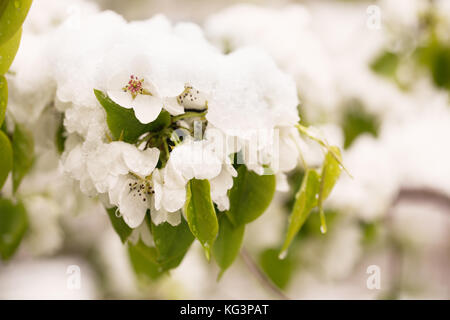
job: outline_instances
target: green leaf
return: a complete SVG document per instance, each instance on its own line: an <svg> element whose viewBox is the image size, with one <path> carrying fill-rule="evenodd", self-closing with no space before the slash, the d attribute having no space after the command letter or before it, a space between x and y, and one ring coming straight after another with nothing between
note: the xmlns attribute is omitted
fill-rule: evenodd
<svg viewBox="0 0 450 320"><path fill-rule="evenodd" d="M321 179L323 179L322 200L326 200L334 187L341 173L342 169L339 163L342 162L341 154L339 148L335 146L330 147L331 152L327 152L322 168ZM339 157L337 160L335 156Z"/></svg>
<svg viewBox="0 0 450 320"><path fill-rule="evenodd" d="M147 132L157 132L169 126L171 121L170 114L163 109L156 120L150 123L146 124L141 123L135 116L133 109L124 108L117 104L104 93L98 90L94 90L94 93L97 99L106 111L107 117L107 123L115 141L121 138L123 141L134 144L141 135Z"/></svg>
<svg viewBox="0 0 450 320"><path fill-rule="evenodd" d="M286 288L289 282L292 277L293 270L294 268L294 264L292 260L289 256L285 259L279 259L278 254L278 250L274 249L267 249L260 253L259 261L261 266L263 270L275 285L282 289Z"/></svg>
<svg viewBox="0 0 450 320"><path fill-rule="evenodd" d="M341 123L343 129L344 137L344 149L350 147L355 140L361 135L365 133L369 134L375 137L378 135L379 127L379 119L374 115L369 113L365 110L363 105L358 101L351 101L349 105L345 109Z"/></svg>
<svg viewBox="0 0 450 320"><path fill-rule="evenodd" d="M0 198L0 255L3 260L9 259L14 253L18 247L23 237L28 226L28 220L25 208L22 203L14 204L9 200Z"/></svg>
<svg viewBox="0 0 450 320"><path fill-rule="evenodd" d="M317 196L319 191L320 181L320 177L317 171L311 169L306 171L300 189L297 193L293 209L289 219L289 223L286 237L281 250L280 257L285 257L288 249L292 241L308 217L311 211L317 204Z"/></svg>
<svg viewBox="0 0 450 320"><path fill-rule="evenodd" d="M163 273L163 272L156 259L158 254L156 247L149 247L145 245L141 240L135 245L129 243L128 248L129 255L130 259L133 269L138 277L148 278L149 279L154 280L160 277Z"/></svg>
<svg viewBox="0 0 450 320"><path fill-rule="evenodd" d="M386 77L395 79L397 70L400 60L398 55L392 52L385 51L374 60L370 66L373 71L381 75Z"/></svg>
<svg viewBox="0 0 450 320"><path fill-rule="evenodd" d="M430 40L423 47L419 47L416 51L416 56L419 63L428 68L431 74L434 83L437 87L444 88L450 90L450 47L445 43L440 42L435 36L432 36Z"/></svg>
<svg viewBox="0 0 450 320"><path fill-rule="evenodd" d="M26 17L30 7L32 3L32 0L2 0L0 6L0 45L4 43L14 36L22 25Z"/></svg>
<svg viewBox="0 0 450 320"><path fill-rule="evenodd" d="M22 29L20 28L14 36L7 41L0 45L0 75L4 75L9 69L16 55L20 42L22 33Z"/></svg>
<svg viewBox="0 0 450 320"><path fill-rule="evenodd" d="M12 170L13 162L12 148L9 139L3 131L0 131L0 189L2 188L7 178L10 171Z"/></svg>
<svg viewBox="0 0 450 320"><path fill-rule="evenodd" d="M275 193L276 180L274 175L259 175L254 172L249 170L242 164L238 169L238 176L234 179L233 186L229 193L230 203L230 209L226 212L232 223L236 225L242 225L250 222L258 218L268 207Z"/></svg>
<svg viewBox="0 0 450 320"><path fill-rule="evenodd" d="M322 167L321 176L318 199L318 204L321 222L321 225L320 229L322 233L327 233L327 228L325 214L323 208L323 201L328 197L332 190L339 177L342 170L341 164L342 160L339 147L334 146L330 146L327 153Z"/></svg>
<svg viewBox="0 0 450 320"><path fill-rule="evenodd" d="M155 244L158 254L157 261L164 271L175 268L180 264L191 245L194 240L194 236L192 234L186 221L182 217L180 225L172 226L167 222L157 225L151 224L151 228Z"/></svg>
<svg viewBox="0 0 450 320"><path fill-rule="evenodd" d="M123 244L124 243L125 243L128 238L131 234L132 233L132 229L124 222L123 218L119 217L116 215L117 207L111 207L113 208L106 209L106 210L111 222L114 229L120 238Z"/></svg>
<svg viewBox="0 0 450 320"><path fill-rule="evenodd" d="M320 214L318 214L317 210L313 209L311 213L297 234L295 239L291 246L294 246L297 239L302 239L307 237L311 239L315 237L319 238L324 236L321 230L321 219ZM326 221L328 226L333 225L337 219L339 212L333 210L327 209L329 210L324 210L324 216L326 217Z"/></svg>
<svg viewBox="0 0 450 320"><path fill-rule="evenodd" d="M28 173L32 166L34 159L34 142L33 137L30 131L29 131L21 125L17 123L14 130L12 141L13 157L13 191L15 192L18 188L24 176Z"/></svg>
<svg viewBox="0 0 450 320"><path fill-rule="evenodd" d="M245 229L245 225L235 226L230 222L226 214L222 214L219 218L219 231L218 236L214 244L213 249L213 254L217 263L221 269L221 271L218 278L220 278L228 267L233 263L239 252L241 247Z"/></svg>
<svg viewBox="0 0 450 320"><path fill-rule="evenodd" d="M438 50L435 51L431 65L431 72L433 79L434 83L439 87L443 88L450 89L450 47L441 46Z"/></svg>
<svg viewBox="0 0 450 320"><path fill-rule="evenodd" d="M204 248L208 261L210 257L210 251L218 232L218 222L215 210L210 195L210 185L208 180L203 180L191 179L187 186L187 197L185 205L185 211L189 227L192 233L200 242Z"/></svg>
<svg viewBox="0 0 450 320"><path fill-rule="evenodd" d="M380 225L376 222L360 222L360 227L362 231L362 237L361 241L363 245L368 246L375 243L376 240L379 233Z"/></svg>
<svg viewBox="0 0 450 320"><path fill-rule="evenodd" d="M5 117L6 108L8 100L8 87L6 78L4 76L0 76L0 126L2 125Z"/></svg>

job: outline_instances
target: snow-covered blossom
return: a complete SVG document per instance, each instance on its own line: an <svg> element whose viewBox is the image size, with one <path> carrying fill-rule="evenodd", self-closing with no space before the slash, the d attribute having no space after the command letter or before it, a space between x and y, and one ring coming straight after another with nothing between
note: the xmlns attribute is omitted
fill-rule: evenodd
<svg viewBox="0 0 450 320"><path fill-rule="evenodd" d="M163 15L148 20L128 23L119 15L108 11L79 16L77 28L65 23L47 33L41 47L34 51L34 57L46 70L29 86L30 98L38 101L38 112L50 104L64 114L64 127L68 135L61 163L64 172L78 182L82 192L92 197L100 197L107 207L116 206L125 222L132 228L140 227L148 211L156 224L166 221L175 226L181 221L181 212L186 200L186 185L190 179L206 179L210 181L212 201L223 211L229 208L228 192L237 173L229 159L233 154L254 152L250 145L257 139L256 157L244 157L245 164L252 170L262 174L268 164L273 163L273 169L282 181L285 173L296 166L298 159L298 149L290 151L299 140L298 133L291 130L299 120L297 107L299 103L294 80L280 71L270 56L255 48L244 48L225 55L206 40L198 26L188 23L171 24ZM169 128L158 136L158 143L166 143L173 138L173 132L179 129L192 134L169 146L145 144L136 145L121 141L112 141L105 111L93 93L94 88L104 92L122 108L132 109L137 119L144 124L154 121L164 109L173 117ZM16 76L11 79L12 86L19 87L26 60L19 55ZM18 95L12 98L12 105L26 105L20 98L28 95ZM24 46L40 43L38 39L24 37ZM196 121L205 126L199 137L195 135ZM13 106L12 113L26 117L27 112ZM273 150L281 151L272 160L270 155ZM277 131L281 133L280 145L277 144ZM214 130L221 138L212 138ZM190 114L187 119L182 118L185 112ZM144 135L143 139L151 139L150 135ZM35 99L39 92L42 99Z"/></svg>
<svg viewBox="0 0 450 320"><path fill-rule="evenodd" d="M229 202L227 194L228 190L233 186L233 179L237 174L236 170L228 163L223 163L220 155L212 151L208 146L208 140L195 141L191 139L188 139L173 149L168 163L165 177L169 178L173 181L172 184L176 181L182 186L186 185L189 180L194 179L209 179L211 187L211 198L218 206L219 210L227 210L229 207Z"/></svg>
<svg viewBox="0 0 450 320"><path fill-rule="evenodd" d="M184 112L184 108L173 99L161 96L157 87L151 79L151 73L147 61L144 56L139 56L134 59L129 67L115 74L108 80L107 87L107 92L110 98L122 107L133 109L138 120L143 123L149 123L156 119L163 107L173 115L178 115Z"/></svg>

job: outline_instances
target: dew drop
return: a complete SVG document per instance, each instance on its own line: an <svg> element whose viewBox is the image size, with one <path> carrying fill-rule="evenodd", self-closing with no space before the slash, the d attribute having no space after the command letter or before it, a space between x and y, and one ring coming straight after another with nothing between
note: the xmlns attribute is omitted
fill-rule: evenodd
<svg viewBox="0 0 450 320"><path fill-rule="evenodd" d="M287 250L282 251L279 255L278 258L281 260L285 259L287 255Z"/></svg>
<svg viewBox="0 0 450 320"><path fill-rule="evenodd" d="M327 232L326 227L322 225L321 227L320 225L320 230L322 234L325 234Z"/></svg>

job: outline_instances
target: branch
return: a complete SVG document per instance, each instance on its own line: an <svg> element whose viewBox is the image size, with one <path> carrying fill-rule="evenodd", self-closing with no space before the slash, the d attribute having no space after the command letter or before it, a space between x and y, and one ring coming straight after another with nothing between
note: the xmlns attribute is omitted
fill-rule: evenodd
<svg viewBox="0 0 450 320"><path fill-rule="evenodd" d="M280 299L283 300L290 300L290 298L285 295L266 275L255 262L247 251L244 246L241 250L240 255L250 272L255 275L256 278L260 281L261 285L267 289Z"/></svg>
<svg viewBox="0 0 450 320"><path fill-rule="evenodd" d="M404 201L413 201L429 203L435 204L442 207L446 209L450 212L450 197L443 193L437 190L429 188L402 188L397 195L393 202L391 207L394 207L400 203Z"/></svg>
<svg viewBox="0 0 450 320"><path fill-rule="evenodd" d="M390 222L396 206L403 202L416 202L433 204L446 210L450 215L450 197L444 193L438 190L426 187L416 188L403 187L399 191L397 195L393 200L387 215L387 220L388 228L392 227ZM402 285L401 275L402 273L403 255L402 248L394 242L391 247L391 263L390 267L391 271L391 284L390 293L394 299L401 289Z"/></svg>

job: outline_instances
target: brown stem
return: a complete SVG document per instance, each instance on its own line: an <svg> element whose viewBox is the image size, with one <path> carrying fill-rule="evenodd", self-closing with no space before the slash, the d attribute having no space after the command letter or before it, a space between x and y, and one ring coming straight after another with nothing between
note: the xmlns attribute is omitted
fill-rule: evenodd
<svg viewBox="0 0 450 320"><path fill-rule="evenodd" d="M392 228L391 220L393 212L397 205L403 202L414 202L434 204L446 210L450 215L450 197L438 190L430 188L416 188L403 187L399 191L392 203L388 212L386 221L389 228ZM401 279L403 254L401 249L395 242L391 249L392 253L391 266L392 279L397 280L392 282L394 283L391 291L395 293L401 290Z"/></svg>
<svg viewBox="0 0 450 320"><path fill-rule="evenodd" d="M267 289L280 299L285 300L290 300L290 298L285 295L266 275L255 262L244 246L241 250L240 255L250 272L260 281L261 285Z"/></svg>
<svg viewBox="0 0 450 320"><path fill-rule="evenodd" d="M422 202L433 203L446 209L450 212L450 197L443 193L437 190L429 188L402 188L393 202L392 207L394 207L399 203L405 201L413 201Z"/></svg>

